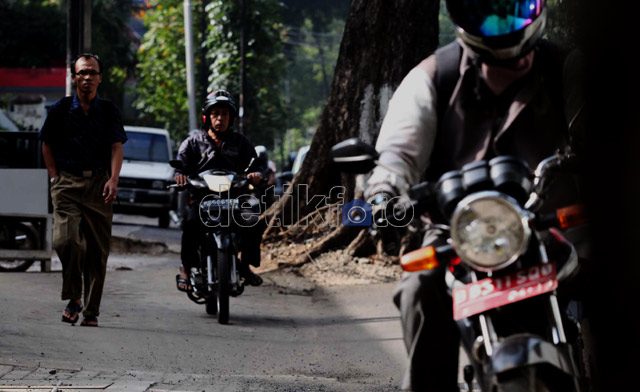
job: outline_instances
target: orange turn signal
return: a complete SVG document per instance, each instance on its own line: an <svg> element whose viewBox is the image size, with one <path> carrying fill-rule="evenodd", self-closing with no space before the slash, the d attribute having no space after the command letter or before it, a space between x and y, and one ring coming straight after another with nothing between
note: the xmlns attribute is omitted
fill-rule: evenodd
<svg viewBox="0 0 640 392"><path fill-rule="evenodd" d="M585 206L583 205L575 205L559 209L556 211L558 221L561 229L565 229L573 227L587 223L588 219Z"/></svg>
<svg viewBox="0 0 640 392"><path fill-rule="evenodd" d="M400 261L403 270L407 272L413 272L425 270L430 270L435 268L439 265L436 256L436 251L433 246L429 246L408 253L402 256Z"/></svg>

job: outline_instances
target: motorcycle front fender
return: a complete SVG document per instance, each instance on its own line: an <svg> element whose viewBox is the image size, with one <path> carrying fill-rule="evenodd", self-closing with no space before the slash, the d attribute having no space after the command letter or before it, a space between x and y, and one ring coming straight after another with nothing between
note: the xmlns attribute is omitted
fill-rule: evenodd
<svg viewBox="0 0 640 392"><path fill-rule="evenodd" d="M567 345L555 345L530 334L522 334L508 337L497 345L491 359L491 369L493 374L498 374L519 368L544 364L549 365L574 378L579 377L574 360Z"/></svg>
<svg viewBox="0 0 640 392"><path fill-rule="evenodd" d="M231 241L231 237L230 233L223 232L219 232L214 234L214 239L216 243L217 248L221 250L227 249L230 247Z"/></svg>

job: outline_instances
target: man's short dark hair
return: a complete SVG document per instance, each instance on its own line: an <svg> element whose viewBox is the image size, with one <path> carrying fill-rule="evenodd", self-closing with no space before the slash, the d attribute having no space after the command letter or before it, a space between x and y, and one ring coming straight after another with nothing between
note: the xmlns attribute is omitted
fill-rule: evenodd
<svg viewBox="0 0 640 392"><path fill-rule="evenodd" d="M83 54L78 54L74 59L70 65L70 70L72 75L76 74L75 66L77 61L82 58L86 59L93 58L98 62L99 68L99 72L103 74L103 63L99 56L97 54L89 53L81 53Z"/></svg>

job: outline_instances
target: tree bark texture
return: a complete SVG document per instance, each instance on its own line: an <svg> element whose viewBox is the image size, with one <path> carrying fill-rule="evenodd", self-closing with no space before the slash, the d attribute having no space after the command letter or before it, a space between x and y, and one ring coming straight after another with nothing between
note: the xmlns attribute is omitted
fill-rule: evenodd
<svg viewBox="0 0 640 392"><path fill-rule="evenodd" d="M344 201L353 199L355 183L354 176L342 174L330 162L330 150L333 145L348 138L357 137L368 143L374 143L392 93L410 70L438 47L438 22L439 0L398 0L393 2L381 0L353 0L350 7L329 97L311 143L311 147L300 170L296 175L286 195L267 212L267 217L277 217L280 224L291 225L317 207L306 203L306 195L298 194L298 184L306 184L308 197L315 195L329 195L331 188L342 185L345 189ZM272 226L266 233L282 230Z"/></svg>

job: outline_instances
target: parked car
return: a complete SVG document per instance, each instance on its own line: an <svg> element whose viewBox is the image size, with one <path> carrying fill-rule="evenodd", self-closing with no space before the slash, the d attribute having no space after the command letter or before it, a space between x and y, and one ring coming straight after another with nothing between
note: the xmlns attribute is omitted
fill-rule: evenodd
<svg viewBox="0 0 640 392"><path fill-rule="evenodd" d="M176 198L174 189L167 189L168 184L173 183L174 170L168 163L172 156L170 135L168 131L164 129L124 125L129 140L123 145L124 157L118 188L118 200L114 205L114 212L128 214L158 217L158 226L168 228L170 220L170 211L175 209Z"/></svg>
<svg viewBox="0 0 640 392"><path fill-rule="evenodd" d="M310 148L310 145L306 145L304 146L299 148L295 159L292 166L292 175L295 176L300 169L305 158Z"/></svg>
<svg viewBox="0 0 640 392"><path fill-rule="evenodd" d="M300 170L302 163L308 152L310 148L309 144L299 148L297 152L290 153L289 158L290 166L287 168L290 170L284 170L276 174L276 178L275 195L278 196L284 194L291 183L296 173Z"/></svg>

